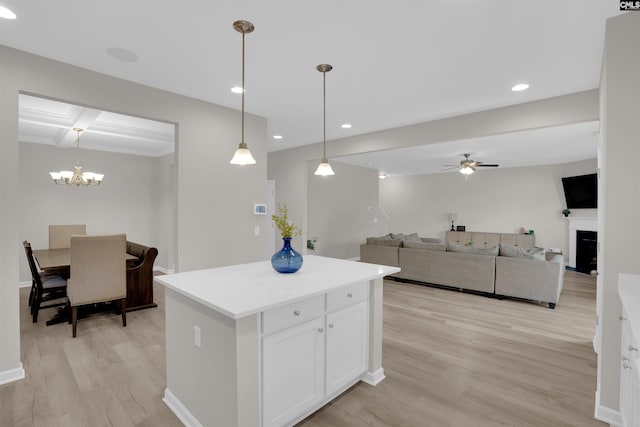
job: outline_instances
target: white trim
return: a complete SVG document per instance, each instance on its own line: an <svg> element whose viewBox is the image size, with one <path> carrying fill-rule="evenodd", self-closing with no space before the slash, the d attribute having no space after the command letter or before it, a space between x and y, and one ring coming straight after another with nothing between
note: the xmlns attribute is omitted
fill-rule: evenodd
<svg viewBox="0 0 640 427"><path fill-rule="evenodd" d="M32 281L20 281L22 282L18 282L18 287L20 288L31 287L32 285Z"/></svg>
<svg viewBox="0 0 640 427"><path fill-rule="evenodd" d="M175 269L168 269L164 267L158 266L154 266L153 270L155 271L159 271L165 274L173 274L175 273Z"/></svg>
<svg viewBox="0 0 640 427"><path fill-rule="evenodd" d="M180 420L185 426L190 427L204 427L187 408L177 398L168 388L165 388L164 396L162 400Z"/></svg>
<svg viewBox="0 0 640 427"><path fill-rule="evenodd" d="M0 372L0 385L15 381L17 381L25 378L25 371L21 362L19 368L12 369Z"/></svg>
<svg viewBox="0 0 640 427"><path fill-rule="evenodd" d="M373 372L368 371L362 374L361 379L364 382L370 385L375 386L382 381L385 377L384 373L384 369L382 367L377 370Z"/></svg>
<svg viewBox="0 0 640 427"><path fill-rule="evenodd" d="M623 427L621 414L619 411L600 405L600 401L599 390L597 390L595 394L595 409L594 418L609 424L612 427Z"/></svg>

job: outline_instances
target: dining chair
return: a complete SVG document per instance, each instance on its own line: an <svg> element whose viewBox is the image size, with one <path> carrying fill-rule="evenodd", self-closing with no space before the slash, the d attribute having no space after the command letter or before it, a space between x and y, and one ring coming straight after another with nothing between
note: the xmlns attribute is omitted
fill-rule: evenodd
<svg viewBox="0 0 640 427"><path fill-rule="evenodd" d="M38 270L32 251L31 245L28 241L24 241L23 244L28 261L32 276L32 286L29 298L29 304L31 307L32 323L36 323L38 318L38 312L42 309L65 305L67 294L67 281L61 275L48 275ZM46 305L42 305L43 302L65 299L64 300Z"/></svg>
<svg viewBox="0 0 640 427"><path fill-rule="evenodd" d="M49 249L70 248L71 235L86 235L86 224L73 224L71 225L49 225Z"/></svg>
<svg viewBox="0 0 640 427"><path fill-rule="evenodd" d="M117 234L115 235L89 235L81 236L75 235L71 237L70 260L70 276L67 282L67 292L71 309L71 318L73 337L76 337L76 329L79 306L104 302L118 301L122 319L123 327L126 327L126 234Z"/></svg>

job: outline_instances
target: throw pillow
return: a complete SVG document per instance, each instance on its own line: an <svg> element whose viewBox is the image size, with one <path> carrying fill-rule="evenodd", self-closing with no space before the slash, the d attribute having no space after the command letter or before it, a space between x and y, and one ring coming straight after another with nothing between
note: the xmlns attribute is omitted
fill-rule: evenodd
<svg viewBox="0 0 640 427"><path fill-rule="evenodd" d="M404 233L390 233L390 235L391 239L400 240L404 240L405 238L405 237Z"/></svg>
<svg viewBox="0 0 640 427"><path fill-rule="evenodd" d="M447 242L447 251L459 253L473 253L474 249L471 245L465 245L454 242Z"/></svg>
<svg viewBox="0 0 640 427"><path fill-rule="evenodd" d="M495 247L483 248L474 248L474 250L472 253L476 254L494 256L498 256L499 254L499 250L498 246L493 246Z"/></svg>
<svg viewBox="0 0 640 427"><path fill-rule="evenodd" d="M423 241L421 239L417 233L406 234L403 240L406 242L415 242L419 243Z"/></svg>
<svg viewBox="0 0 640 427"><path fill-rule="evenodd" d="M403 247L408 248L421 249L428 250L441 251L445 251L447 247L443 244L429 243L421 243L410 241L404 241L403 243Z"/></svg>
<svg viewBox="0 0 640 427"><path fill-rule="evenodd" d="M372 245L386 246L399 247L401 246L402 242L401 240L394 239L376 238L370 237L368 238L367 239L367 244Z"/></svg>
<svg viewBox="0 0 640 427"><path fill-rule="evenodd" d="M543 260L545 259L543 249L535 247L528 251L523 248L519 246L502 243L500 245L500 254L501 256L521 258L530 259Z"/></svg>

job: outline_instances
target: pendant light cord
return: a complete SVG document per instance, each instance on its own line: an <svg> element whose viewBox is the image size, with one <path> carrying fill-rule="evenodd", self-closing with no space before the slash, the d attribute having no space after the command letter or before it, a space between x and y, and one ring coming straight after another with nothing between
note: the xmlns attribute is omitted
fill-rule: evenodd
<svg viewBox="0 0 640 427"><path fill-rule="evenodd" d="M323 71L323 162L325 158L326 160L326 72Z"/></svg>
<svg viewBox="0 0 640 427"><path fill-rule="evenodd" d="M245 30L242 33L242 90L242 108L241 141L243 145L245 142L244 136L245 108Z"/></svg>

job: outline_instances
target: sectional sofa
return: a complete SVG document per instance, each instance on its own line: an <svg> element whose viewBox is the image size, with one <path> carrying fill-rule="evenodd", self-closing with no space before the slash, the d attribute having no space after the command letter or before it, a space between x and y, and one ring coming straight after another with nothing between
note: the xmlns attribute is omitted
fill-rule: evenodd
<svg viewBox="0 0 640 427"><path fill-rule="evenodd" d="M545 253L543 249L534 247L535 239L533 235L471 232L447 232L444 244L439 239L421 238L415 233L407 235L390 233L389 235L367 239L367 243L360 246L360 261L400 267L401 271L392 276L401 280L408 280L494 295L544 302L553 309L557 303L562 289L564 273L564 262L561 254Z"/></svg>

